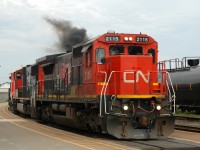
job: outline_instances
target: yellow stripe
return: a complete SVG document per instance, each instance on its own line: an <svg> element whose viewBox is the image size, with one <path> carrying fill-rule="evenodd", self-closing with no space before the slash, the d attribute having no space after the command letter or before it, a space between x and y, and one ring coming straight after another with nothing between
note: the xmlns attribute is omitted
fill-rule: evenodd
<svg viewBox="0 0 200 150"><path fill-rule="evenodd" d="M98 96L96 95L85 95L85 98L96 98Z"/></svg>
<svg viewBox="0 0 200 150"><path fill-rule="evenodd" d="M30 98L23 98L20 97L16 98L13 99L17 100L30 100Z"/></svg>
<svg viewBox="0 0 200 150"><path fill-rule="evenodd" d="M153 83L153 86L157 86L159 84L157 83Z"/></svg>
<svg viewBox="0 0 200 150"><path fill-rule="evenodd" d="M56 98L58 96L54 95L49 95L48 98Z"/></svg>
<svg viewBox="0 0 200 150"><path fill-rule="evenodd" d="M160 98L165 98L165 95L117 95L117 98L153 98L151 97Z"/></svg>
<svg viewBox="0 0 200 150"><path fill-rule="evenodd" d="M153 98L151 97L160 98L165 98L165 95L117 95L117 98ZM97 95L84 95L86 96L82 95L78 96L74 95L75 96L69 95L67 96L65 96L65 98L97 98ZM64 95L60 95L60 97L58 97L55 95L49 95L48 98L57 98L64 99L64 97Z"/></svg>
<svg viewBox="0 0 200 150"><path fill-rule="evenodd" d="M78 98L78 96L75 96L75 95L74 96L67 96L67 95L64 96L64 95L60 95L60 96L58 96L58 98L60 98L60 99L64 99L64 98ZM56 96L56 95L55 95ZM50 96L51 97L51 96ZM57 97L56 97L57 98Z"/></svg>
<svg viewBox="0 0 200 150"><path fill-rule="evenodd" d="M82 95L78 96L74 95L65 95L67 96L61 95L60 96L54 95L48 95L48 98L57 98L62 99L67 98L65 99L70 98L97 98L97 95L84 95L86 96ZM117 98L153 98L151 97L160 98L165 98L165 95L117 95ZM19 98L17 99L20 100L29 100L31 99ZM190 90L192 90L191 83L190 85ZM39 99L43 97L38 96Z"/></svg>
<svg viewBox="0 0 200 150"><path fill-rule="evenodd" d="M96 95L84 95L86 96L82 95L78 96L74 95L65 95L67 96L61 95L60 96L54 95L49 95L48 98L58 98L62 99L67 98L95 98L98 96Z"/></svg>
<svg viewBox="0 0 200 150"><path fill-rule="evenodd" d="M108 83L106 82L98 82L98 85L104 86L102 85L108 85Z"/></svg>
<svg viewBox="0 0 200 150"><path fill-rule="evenodd" d="M59 95L48 95L48 98L58 98L62 99L67 98L78 98L78 96L73 95L75 96L69 96L65 95L67 96L62 95L58 96Z"/></svg>

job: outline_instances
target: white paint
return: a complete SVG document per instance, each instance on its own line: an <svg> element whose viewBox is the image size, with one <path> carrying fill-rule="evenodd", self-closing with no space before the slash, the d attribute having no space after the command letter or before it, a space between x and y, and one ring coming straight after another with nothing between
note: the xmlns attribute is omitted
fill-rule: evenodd
<svg viewBox="0 0 200 150"><path fill-rule="evenodd" d="M124 72L123 77L123 81L126 83L136 83L134 82L138 83L140 78L141 78L146 82L144 83L149 83L149 75L150 75L148 72L147 77L145 77L146 73L145 75L142 71L138 70L140 71L132 72ZM134 78L135 76L136 78L136 82L134 79L132 80L127 79L127 74L132 74Z"/></svg>

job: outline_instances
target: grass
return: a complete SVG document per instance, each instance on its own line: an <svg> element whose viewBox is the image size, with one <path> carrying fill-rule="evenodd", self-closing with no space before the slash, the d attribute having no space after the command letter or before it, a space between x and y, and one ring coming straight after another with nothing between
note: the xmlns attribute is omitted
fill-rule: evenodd
<svg viewBox="0 0 200 150"><path fill-rule="evenodd" d="M187 117L200 118L200 114L195 114L195 112L189 112L187 111L183 112L182 113L180 109L176 109L175 117L176 116L182 116Z"/></svg>

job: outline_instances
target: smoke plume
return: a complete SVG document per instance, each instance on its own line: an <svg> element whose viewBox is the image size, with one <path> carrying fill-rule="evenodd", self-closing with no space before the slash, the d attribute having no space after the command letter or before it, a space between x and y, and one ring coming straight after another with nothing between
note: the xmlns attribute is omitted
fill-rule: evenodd
<svg viewBox="0 0 200 150"><path fill-rule="evenodd" d="M48 17L45 18L45 19L48 23L52 25L56 32L58 36L59 40L58 46L66 51L71 51L72 47L73 46L77 44L81 43L89 39L86 33L87 32L86 29L82 28L78 28L73 26L72 25L70 21L62 20L53 19Z"/></svg>

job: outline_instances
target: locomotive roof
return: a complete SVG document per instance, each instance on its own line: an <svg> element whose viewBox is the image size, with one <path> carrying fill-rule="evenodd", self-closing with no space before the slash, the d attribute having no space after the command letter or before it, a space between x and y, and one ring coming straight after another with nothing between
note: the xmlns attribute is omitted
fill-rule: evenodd
<svg viewBox="0 0 200 150"><path fill-rule="evenodd" d="M108 33L110 32L103 34L88 40L79 44L73 46L72 49L74 49L78 47L83 46L83 50L85 46L87 49L90 45L91 46L93 42L99 38L106 36L106 35L111 36L131 36L129 35L138 36L145 36L146 38L146 36L151 39L151 40L156 42L152 37L147 35L148 34L144 34L138 33L140 34L126 33ZM84 50L81 51L84 52Z"/></svg>
<svg viewBox="0 0 200 150"><path fill-rule="evenodd" d="M100 37L101 36L96 36L98 37L93 38L79 44L73 46L72 48L76 48L80 46L84 46L91 45L94 41Z"/></svg>
<svg viewBox="0 0 200 150"><path fill-rule="evenodd" d="M61 53L59 54L47 55L43 57L36 59L36 63L42 63L46 61L51 61L56 57L60 55L63 55L65 53Z"/></svg>

